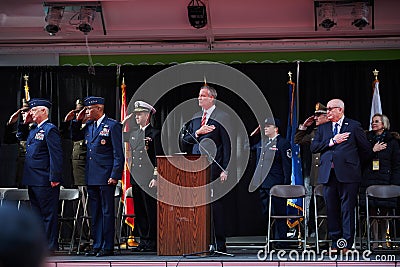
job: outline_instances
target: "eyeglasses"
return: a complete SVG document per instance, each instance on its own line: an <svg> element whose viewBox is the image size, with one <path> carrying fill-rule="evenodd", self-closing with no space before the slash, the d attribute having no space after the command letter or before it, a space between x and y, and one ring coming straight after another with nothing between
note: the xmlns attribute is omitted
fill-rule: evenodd
<svg viewBox="0 0 400 267"><path fill-rule="evenodd" d="M374 123L381 123L383 121L377 120L373 120L371 123L371 125Z"/></svg>
<svg viewBox="0 0 400 267"><path fill-rule="evenodd" d="M327 107L327 111L331 111L336 108L341 108L338 106L334 106L336 107Z"/></svg>

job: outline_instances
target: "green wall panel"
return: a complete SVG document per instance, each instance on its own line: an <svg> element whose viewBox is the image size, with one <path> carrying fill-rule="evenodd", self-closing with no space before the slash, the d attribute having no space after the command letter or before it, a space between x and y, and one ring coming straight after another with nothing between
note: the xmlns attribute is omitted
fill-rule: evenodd
<svg viewBox="0 0 400 267"><path fill-rule="evenodd" d="M334 51L280 52L263 52L241 53L206 53L184 54L147 54L125 55L96 55L92 56L94 65L103 65L105 66L118 64L122 65L155 64L160 64L181 63L191 61L214 61L228 63L268 63L291 62L299 60L307 62L316 61L353 61L376 60L389 60L400 59L400 49L392 50L348 50ZM60 56L60 65L70 65L74 66L81 65L88 65L89 61L87 55L80 55L78 56Z"/></svg>

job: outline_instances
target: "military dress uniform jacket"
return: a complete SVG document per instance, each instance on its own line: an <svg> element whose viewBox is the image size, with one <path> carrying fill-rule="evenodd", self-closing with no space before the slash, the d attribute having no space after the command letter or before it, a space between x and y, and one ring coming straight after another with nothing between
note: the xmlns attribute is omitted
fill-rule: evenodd
<svg viewBox="0 0 400 267"><path fill-rule="evenodd" d="M310 146L313 138L314 138L316 130L316 128L309 132L306 130L297 130L295 136L294 142L297 144ZM312 186L316 186L318 183L318 168L320 164L320 153L312 153L311 160L310 177L310 181Z"/></svg>
<svg viewBox="0 0 400 267"><path fill-rule="evenodd" d="M81 129L82 121L73 121L71 125L74 141L84 139L87 146L86 171L86 185L107 185L109 177L119 181L121 178L124 165L124 156L122 146L122 125L118 122L105 116L100 125L95 130L94 128L93 121L88 121L83 129Z"/></svg>
<svg viewBox="0 0 400 267"><path fill-rule="evenodd" d="M289 142L284 138L280 134L276 138L271 141L263 140L263 145L262 145L260 158L255 172L253 180L257 182L257 186L261 184L261 188L269 189L275 185L291 185L292 161L291 156L292 158L291 146ZM271 165L268 173L267 173L269 164Z"/></svg>
<svg viewBox="0 0 400 267"><path fill-rule="evenodd" d="M26 140L26 158L24 166L23 184L30 186L50 186L50 182L62 182L62 173L63 155L61 143L61 138L58 130L56 126L47 121L39 127L35 127L30 130L28 125L22 124L19 126L17 136L19 140Z"/></svg>
<svg viewBox="0 0 400 267"><path fill-rule="evenodd" d="M145 129L145 131L141 130L140 128L129 133L124 133L124 141L129 142L131 150L131 173L132 175L131 180L131 184L137 184L147 186L151 180L154 176L154 170L157 165L156 158L157 155L163 155L163 149L162 151L160 132L159 130L154 128L149 124Z"/></svg>

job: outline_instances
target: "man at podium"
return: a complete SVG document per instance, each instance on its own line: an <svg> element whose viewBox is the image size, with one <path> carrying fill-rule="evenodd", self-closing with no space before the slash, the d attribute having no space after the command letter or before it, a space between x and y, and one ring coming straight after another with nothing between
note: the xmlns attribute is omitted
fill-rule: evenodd
<svg viewBox="0 0 400 267"><path fill-rule="evenodd" d="M228 177L227 167L230 159L231 151L231 146L228 132L226 128L229 124L229 115L223 111L217 108L215 104L217 95L216 89L206 84L200 88L198 99L199 105L203 110L195 114L189 124L182 140L189 144L193 144L192 153L207 155L208 159L211 164L211 181L218 179L222 182L226 181ZM226 240L224 224L224 212L222 198L211 203L216 246L216 250L222 252L226 252Z"/></svg>

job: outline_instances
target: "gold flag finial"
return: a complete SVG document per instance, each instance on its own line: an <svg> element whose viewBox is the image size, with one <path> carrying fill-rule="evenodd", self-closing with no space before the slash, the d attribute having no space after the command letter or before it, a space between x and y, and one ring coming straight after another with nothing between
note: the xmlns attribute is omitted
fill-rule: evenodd
<svg viewBox="0 0 400 267"><path fill-rule="evenodd" d="M375 77L375 80L379 79L378 78L379 71L375 69L374 69L373 73Z"/></svg>
<svg viewBox="0 0 400 267"><path fill-rule="evenodd" d="M290 82L292 81L292 74L289 70L288 74Z"/></svg>
<svg viewBox="0 0 400 267"><path fill-rule="evenodd" d="M25 97L26 101L29 101L30 99L29 90L28 81L29 77L26 73L23 77L25 81L25 87L24 85L25 93Z"/></svg>
<svg viewBox="0 0 400 267"><path fill-rule="evenodd" d="M206 77L204 75L204 86L207 86Z"/></svg>

